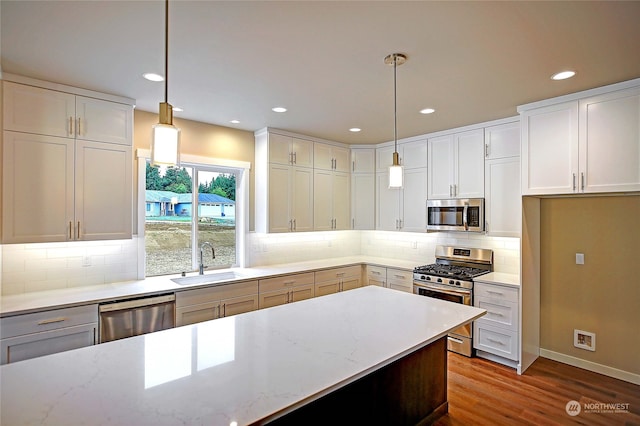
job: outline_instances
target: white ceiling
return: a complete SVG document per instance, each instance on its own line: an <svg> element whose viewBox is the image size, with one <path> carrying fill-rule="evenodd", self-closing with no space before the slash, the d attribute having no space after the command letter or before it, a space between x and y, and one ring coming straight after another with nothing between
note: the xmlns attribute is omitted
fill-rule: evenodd
<svg viewBox="0 0 640 426"><path fill-rule="evenodd" d="M516 115L516 105L640 77L640 1L569 2L301 1L201 1L171 0L169 15L169 103L185 109L177 117L252 131L268 126L347 143L376 143L393 140L393 68L383 63L384 56L396 52L408 54L408 62L398 68L398 138L406 137ZM163 83L151 83L140 76L145 72L164 73L164 1L22 1L1 0L1 71L134 98L140 110L156 112L165 95ZM558 82L550 80L550 74L567 68L578 71L575 78ZM425 116L417 112L424 107L434 107L437 113ZM273 106L286 106L289 111L281 115L270 111ZM348 132L351 126L364 129L358 134Z"/></svg>

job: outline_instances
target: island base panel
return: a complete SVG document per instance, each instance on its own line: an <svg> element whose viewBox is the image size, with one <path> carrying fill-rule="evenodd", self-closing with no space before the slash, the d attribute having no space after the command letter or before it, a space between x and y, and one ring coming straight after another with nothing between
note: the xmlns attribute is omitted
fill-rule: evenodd
<svg viewBox="0 0 640 426"><path fill-rule="evenodd" d="M403 425L429 425L448 412L447 393L447 338L443 337L429 345L414 352L346 386L328 394L285 415L266 423L270 425L307 425L311 424L338 425L342 424Z"/></svg>

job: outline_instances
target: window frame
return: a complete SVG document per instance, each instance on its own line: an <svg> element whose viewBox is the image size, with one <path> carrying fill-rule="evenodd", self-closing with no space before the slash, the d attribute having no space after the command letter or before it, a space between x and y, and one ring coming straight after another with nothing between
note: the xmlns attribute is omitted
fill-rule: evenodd
<svg viewBox="0 0 640 426"><path fill-rule="evenodd" d="M248 233L250 204L249 197L249 185L251 162L183 154L181 154L180 163L186 167L202 166L218 168L220 172L236 173L236 202L235 206L236 222L236 261L237 267L247 267L246 233ZM145 279L146 264L145 245L145 201L146 183L146 163L151 157L149 149L136 149L137 168L137 203L135 203L137 211L137 225L134 231L134 239L137 235L138 279Z"/></svg>

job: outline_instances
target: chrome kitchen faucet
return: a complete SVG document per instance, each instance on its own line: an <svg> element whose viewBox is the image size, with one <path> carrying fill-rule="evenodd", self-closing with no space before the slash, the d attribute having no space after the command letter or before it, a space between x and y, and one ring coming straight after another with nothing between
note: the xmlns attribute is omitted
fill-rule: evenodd
<svg viewBox="0 0 640 426"><path fill-rule="evenodd" d="M215 259L215 253L214 248L210 242L203 242L200 248L200 254L199 271L199 275L203 275L205 267L203 263L203 250L205 246L207 246L211 248L212 254L212 259Z"/></svg>

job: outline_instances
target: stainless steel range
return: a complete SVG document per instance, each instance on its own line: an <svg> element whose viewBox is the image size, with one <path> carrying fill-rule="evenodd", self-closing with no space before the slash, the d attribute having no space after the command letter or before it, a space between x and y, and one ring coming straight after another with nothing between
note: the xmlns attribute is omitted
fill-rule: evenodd
<svg viewBox="0 0 640 426"><path fill-rule="evenodd" d="M473 305L473 278L491 272L493 268L493 251L489 249L481 249L446 246L437 246L435 254L437 263L416 267L413 272L414 293L425 296L467 305ZM467 324L452 331L448 336L448 349L470 357L473 353L473 329L472 324Z"/></svg>

